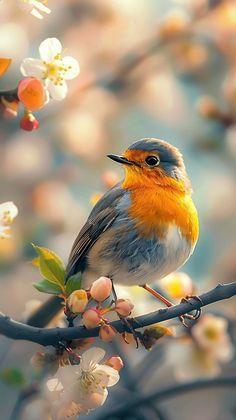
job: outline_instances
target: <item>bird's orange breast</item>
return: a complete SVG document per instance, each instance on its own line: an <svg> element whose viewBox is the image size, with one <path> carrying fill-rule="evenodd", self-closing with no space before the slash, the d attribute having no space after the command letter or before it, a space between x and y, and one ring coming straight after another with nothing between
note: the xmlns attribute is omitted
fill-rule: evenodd
<svg viewBox="0 0 236 420"><path fill-rule="evenodd" d="M129 211L129 215L136 223L137 228L143 236L149 237L155 233L156 233L159 239L164 238L170 225L176 225L180 230L183 236L188 240L195 244L198 238L199 231L198 218L197 212L191 197L191 192L184 192L182 188L177 189L176 181L173 181L173 186L171 186L171 182L168 176L168 185L151 185L139 184L139 188L129 188L127 182L124 182L123 187L128 189L130 193L131 203Z"/></svg>

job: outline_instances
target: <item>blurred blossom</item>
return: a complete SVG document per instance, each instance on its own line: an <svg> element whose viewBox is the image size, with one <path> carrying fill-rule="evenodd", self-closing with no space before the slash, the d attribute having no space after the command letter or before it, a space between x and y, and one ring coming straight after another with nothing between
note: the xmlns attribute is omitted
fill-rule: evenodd
<svg viewBox="0 0 236 420"><path fill-rule="evenodd" d="M18 210L14 203L12 202L5 202L1 204L0 205L0 238L8 238L10 235L10 227L14 219L18 214Z"/></svg>
<svg viewBox="0 0 236 420"><path fill-rule="evenodd" d="M227 331L228 323L226 319L209 314L208 314L201 317L199 321L193 326L191 332L194 339L199 347L203 350L211 353L212 357L222 362L227 362L231 360L233 355L233 348L230 337Z"/></svg>
<svg viewBox="0 0 236 420"><path fill-rule="evenodd" d="M43 420L41 419L47 420L51 420L51 414L50 405L48 401L44 399L37 398L32 401L29 401L22 409L22 418L25 420Z"/></svg>
<svg viewBox="0 0 236 420"><path fill-rule="evenodd" d="M108 171L103 172L102 177L102 181L104 184L106 188L111 188L119 182L119 176L116 172L111 170L106 170Z"/></svg>
<svg viewBox="0 0 236 420"><path fill-rule="evenodd" d="M234 67L233 67L228 74L225 79L222 86L222 93L225 99L229 105L231 109L235 114L236 112L236 68Z"/></svg>
<svg viewBox="0 0 236 420"><path fill-rule="evenodd" d="M16 181L23 180L26 182L32 182L32 180L46 173L52 163L52 154L50 145L38 136L32 135L29 139L26 135L18 134L10 140L4 145L3 155L2 170L4 172L5 176Z"/></svg>
<svg viewBox="0 0 236 420"><path fill-rule="evenodd" d="M217 116L219 113L219 109L215 99L209 96L201 96L198 100L196 104L196 108L200 115L206 118L212 118L217 117Z"/></svg>
<svg viewBox="0 0 236 420"><path fill-rule="evenodd" d="M33 207L36 213L45 220L56 225L67 226L72 226L77 222L78 218L78 205L71 194L66 184L59 181L50 180L41 183L35 187L32 193L32 201Z"/></svg>
<svg viewBox="0 0 236 420"><path fill-rule="evenodd" d="M159 30L162 37L167 37L171 36L176 35L185 31L190 21L189 16L185 10L181 9L172 9L163 19L160 26Z"/></svg>
<svg viewBox="0 0 236 420"><path fill-rule="evenodd" d="M192 41L184 40L182 41L177 41L176 43L172 43L169 47L169 49L173 63L177 71L189 73L190 72L195 72L200 70L205 67L208 56L208 53L206 47L199 43L194 42Z"/></svg>
<svg viewBox="0 0 236 420"><path fill-rule="evenodd" d="M6 23L0 25L0 56L5 57L10 57L14 60L18 60L22 58L27 52L28 48L28 40L26 31L23 25L19 25L16 23Z"/></svg>
<svg viewBox="0 0 236 420"><path fill-rule="evenodd" d="M77 101L79 107L78 112L87 112L97 117L97 118L104 119L112 116L116 114L119 108L119 103L116 97L112 92L96 86L86 91L86 94L79 95L75 95L76 91L72 95L72 100L76 103Z"/></svg>
<svg viewBox="0 0 236 420"><path fill-rule="evenodd" d="M58 372L58 378L51 379L48 383L48 388L50 392L60 391L61 409L64 407L68 407L68 404L72 402L79 405L79 412L83 410L87 412L96 408L104 404L108 394L107 388L115 385L119 380L119 375L117 371L110 366L103 364L99 364L105 355L105 351L102 349L97 347L93 347L83 353L81 357L81 361L79 365L69 366L65 368L60 368ZM70 373L69 378L66 374ZM79 413L75 412L74 416Z"/></svg>
<svg viewBox="0 0 236 420"><path fill-rule="evenodd" d="M180 84L172 73L166 67L164 71L160 71L156 74L147 77L139 91L138 100L144 106L145 110L151 113L152 115L165 122L170 122L173 124L179 123L185 120L187 104Z"/></svg>
<svg viewBox="0 0 236 420"><path fill-rule="evenodd" d="M219 35L223 33L226 35L226 34L235 33L236 17L236 5L235 0L223 0L225 1L220 1L218 2L218 6L214 8L211 14L211 18L210 21L217 37L221 36Z"/></svg>
<svg viewBox="0 0 236 420"><path fill-rule="evenodd" d="M227 331L228 326L227 321L223 318L208 314L201 317L199 321L193 326L191 331L193 339L193 341L189 338L184 339L177 343L176 342L169 346L169 358L173 361L176 378L181 381L206 377L213 377L219 374L221 370L221 363L227 363L232 359L234 351L230 337Z"/></svg>
<svg viewBox="0 0 236 420"><path fill-rule="evenodd" d="M31 15L39 19L43 19L44 15L42 14L50 14L51 12L51 10L46 6L47 2L47 0L17 0L19 7L20 7L25 10L30 12Z"/></svg>
<svg viewBox="0 0 236 420"><path fill-rule="evenodd" d="M62 122L60 124L60 130L62 138L63 143L65 146L66 150L76 155L87 159L91 161L97 161L101 157L103 157L106 151L106 141L107 135L106 135L102 121L98 118L88 113L81 113L79 108L78 110L65 115Z"/></svg>
<svg viewBox="0 0 236 420"><path fill-rule="evenodd" d="M192 280L186 273L182 272L175 272L171 274L160 280L159 284L163 289L166 292L173 298L176 299L180 299L182 298L193 294L193 290L194 286L193 285Z"/></svg>
<svg viewBox="0 0 236 420"><path fill-rule="evenodd" d="M24 59L21 65L21 71L24 76L33 76L43 80L51 98L57 100L63 100L67 94L67 85L65 81L75 78L79 73L79 66L77 60L72 57L68 56L61 58L62 50L62 46L60 42L57 38L47 38L40 44L39 49L40 59L28 58Z"/></svg>
<svg viewBox="0 0 236 420"><path fill-rule="evenodd" d="M205 209L205 213L208 218L209 222L212 226L217 220L226 220L231 217L235 216L236 206L235 186L235 182L234 177L226 174L221 174L220 176L215 175L214 177L210 179L209 191L211 191L211 199Z"/></svg>
<svg viewBox="0 0 236 420"><path fill-rule="evenodd" d="M19 258L21 253L23 241L22 240L22 236L18 230L14 230L14 234L7 238L8 239L0 237L0 263L2 264L6 264L11 263Z"/></svg>

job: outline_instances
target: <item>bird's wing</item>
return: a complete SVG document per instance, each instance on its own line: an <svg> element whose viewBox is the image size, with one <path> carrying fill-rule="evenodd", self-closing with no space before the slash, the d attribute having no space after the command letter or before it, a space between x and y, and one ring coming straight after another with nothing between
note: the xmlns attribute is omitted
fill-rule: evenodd
<svg viewBox="0 0 236 420"><path fill-rule="evenodd" d="M125 193L125 190L121 188L121 183L119 183L105 194L98 202L93 209L87 221L79 233L73 245L70 255L66 271L67 273L67 278L72 275L82 270L84 259L88 251L97 240L102 233L109 229L118 215L118 212L116 206Z"/></svg>

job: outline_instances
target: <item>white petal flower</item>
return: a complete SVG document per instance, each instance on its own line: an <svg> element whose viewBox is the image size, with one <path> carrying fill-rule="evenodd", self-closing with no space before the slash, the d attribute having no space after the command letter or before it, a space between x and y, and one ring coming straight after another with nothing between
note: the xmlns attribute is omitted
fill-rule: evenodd
<svg viewBox="0 0 236 420"><path fill-rule="evenodd" d="M38 78L41 79L43 78L46 71L46 65L41 61L43 60L30 58L26 58L22 61L20 69L23 76L28 76L30 73L30 75Z"/></svg>
<svg viewBox="0 0 236 420"><path fill-rule="evenodd" d="M47 382L48 389L58 395L58 391L63 391L62 395L62 405L66 408L71 401L82 410L88 411L96 408L104 404L108 394L107 387L111 387L117 383L119 379L119 375L117 371L108 365L98 363L105 357L105 350L95 347L84 352L81 357L81 361L79 365L69 366L65 368L59 368L58 373L58 378L55 378Z"/></svg>
<svg viewBox="0 0 236 420"><path fill-rule="evenodd" d="M223 318L209 314L202 317L192 328L192 333L193 337L196 341L197 345L203 350L210 352L214 357L223 362L227 362L232 358L233 354L233 349L230 337L227 332L228 322Z"/></svg>
<svg viewBox="0 0 236 420"><path fill-rule="evenodd" d="M24 76L34 76L43 80L46 88L49 93L50 97L56 100L60 100L64 99L67 93L67 86L65 80L69 80L75 78L80 72L78 61L72 57L67 56L63 58L61 56L62 50L62 46L60 42L57 38L48 38L40 44L39 49L40 59L27 58L23 60L21 67L21 71Z"/></svg>
<svg viewBox="0 0 236 420"><path fill-rule="evenodd" d="M51 12L51 10L46 6L47 2L47 0L18 0L19 6L29 11L31 13L30 14L39 19L43 19L43 13L48 14L52 13Z"/></svg>
<svg viewBox="0 0 236 420"><path fill-rule="evenodd" d="M6 202L1 204L0 205L0 238L5 238L9 237L9 228L17 214L18 214L18 210L14 203L12 202Z"/></svg>

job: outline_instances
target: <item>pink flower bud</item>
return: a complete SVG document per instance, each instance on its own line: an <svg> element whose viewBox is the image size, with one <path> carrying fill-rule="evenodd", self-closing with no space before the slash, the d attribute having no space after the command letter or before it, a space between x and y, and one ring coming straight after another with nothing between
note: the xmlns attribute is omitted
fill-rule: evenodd
<svg viewBox="0 0 236 420"><path fill-rule="evenodd" d="M86 291L82 289L79 290L76 290L70 294L69 299L68 297L67 303L69 310L73 313L83 313L88 303L88 299Z"/></svg>
<svg viewBox="0 0 236 420"><path fill-rule="evenodd" d="M134 306L132 303L129 299L119 299L116 301L115 308L116 312L120 315L125 317L129 316L131 312L134 307Z"/></svg>
<svg viewBox="0 0 236 420"><path fill-rule="evenodd" d="M113 356L109 358L105 363L107 365L112 367L119 372L124 366L124 364L121 358L122 357L117 356Z"/></svg>
<svg viewBox="0 0 236 420"><path fill-rule="evenodd" d="M38 129L39 125L39 123L37 119L36 119L32 113L28 112L26 112L20 122L20 128L27 131L33 131L34 129Z"/></svg>
<svg viewBox="0 0 236 420"><path fill-rule="evenodd" d="M111 292L112 288L112 281L107 277L100 277L100 278L93 282L92 287L91 285L90 293L93 299L100 302L104 301L107 297L108 298Z"/></svg>
<svg viewBox="0 0 236 420"><path fill-rule="evenodd" d="M101 340L108 342L112 341L117 334L117 332L115 328L108 324L105 324L100 327L99 336Z"/></svg>
<svg viewBox="0 0 236 420"><path fill-rule="evenodd" d="M98 327L101 321L101 316L99 312L99 311L94 308L92 308L85 311L82 317L84 326L89 329L92 328Z"/></svg>

